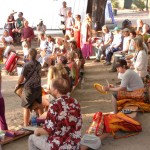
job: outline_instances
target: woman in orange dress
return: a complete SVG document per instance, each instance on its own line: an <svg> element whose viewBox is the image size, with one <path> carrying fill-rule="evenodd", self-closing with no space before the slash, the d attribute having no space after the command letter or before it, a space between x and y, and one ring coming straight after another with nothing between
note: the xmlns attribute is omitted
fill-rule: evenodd
<svg viewBox="0 0 150 150"><path fill-rule="evenodd" d="M80 15L76 15L75 20L75 25L73 29L74 31L74 37L77 43L77 47L80 48L80 37L81 23L81 16Z"/></svg>

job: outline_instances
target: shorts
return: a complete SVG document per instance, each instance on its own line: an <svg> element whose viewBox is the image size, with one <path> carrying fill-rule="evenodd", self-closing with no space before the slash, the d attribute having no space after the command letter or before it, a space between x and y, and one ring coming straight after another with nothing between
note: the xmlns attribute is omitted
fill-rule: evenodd
<svg viewBox="0 0 150 150"><path fill-rule="evenodd" d="M30 106L31 108L34 102L35 101L39 103L40 105L42 102L42 88L40 87L36 87L38 88L24 88L21 98L22 100L21 106L25 108L29 108L30 110Z"/></svg>

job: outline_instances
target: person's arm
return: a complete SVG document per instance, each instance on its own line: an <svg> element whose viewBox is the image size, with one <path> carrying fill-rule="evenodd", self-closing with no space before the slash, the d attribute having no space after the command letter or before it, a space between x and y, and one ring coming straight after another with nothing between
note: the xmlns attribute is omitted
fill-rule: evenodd
<svg viewBox="0 0 150 150"><path fill-rule="evenodd" d="M114 34L110 33L111 34L108 41L104 41L104 46L112 43L113 41L113 35Z"/></svg>
<svg viewBox="0 0 150 150"><path fill-rule="evenodd" d="M24 79L24 77L25 76L21 75L18 80L18 85L22 83L23 83Z"/></svg>
<svg viewBox="0 0 150 150"><path fill-rule="evenodd" d="M38 129L35 129L34 133L36 136L45 135L49 135L49 134L45 129L41 128L36 128Z"/></svg>
<svg viewBox="0 0 150 150"><path fill-rule="evenodd" d="M114 92L121 91L126 91L126 87L118 86L120 87L115 87L111 85L107 86L105 86L104 89L106 91L110 91Z"/></svg>

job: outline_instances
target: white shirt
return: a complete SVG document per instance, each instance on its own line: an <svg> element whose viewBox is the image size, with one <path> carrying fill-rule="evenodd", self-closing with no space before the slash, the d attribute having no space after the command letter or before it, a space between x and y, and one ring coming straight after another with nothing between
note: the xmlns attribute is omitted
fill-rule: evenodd
<svg viewBox="0 0 150 150"><path fill-rule="evenodd" d="M122 78L120 87L121 86L122 87L126 87L127 89L127 91L133 91L144 87L143 81L142 80L136 72L130 69L127 69L123 75Z"/></svg>
<svg viewBox="0 0 150 150"><path fill-rule="evenodd" d="M122 34L120 32L119 34L115 34L114 37L113 41L111 45L111 47L118 48L118 45L119 47L122 42Z"/></svg>
<svg viewBox="0 0 150 150"><path fill-rule="evenodd" d="M6 36L8 37L1 36L0 39L0 41L3 37L5 40L5 41L9 43L9 42L13 42L13 38L10 36Z"/></svg>
<svg viewBox="0 0 150 150"><path fill-rule="evenodd" d="M129 49L130 40L130 36L126 37L124 37L123 42L123 51L128 51Z"/></svg>
<svg viewBox="0 0 150 150"><path fill-rule="evenodd" d="M40 43L40 48L41 50L45 50L47 47L47 40L41 40Z"/></svg>
<svg viewBox="0 0 150 150"><path fill-rule="evenodd" d="M62 7L61 9L60 7L60 15L63 15L66 19L67 15L67 12L72 9L69 7L65 7L67 8Z"/></svg>
<svg viewBox="0 0 150 150"><path fill-rule="evenodd" d="M135 59L133 62L133 65L135 69L135 73L136 71L138 73L140 77L144 77L148 74L147 70L148 62L148 56L145 50L140 50L137 54L136 52Z"/></svg>
<svg viewBox="0 0 150 150"><path fill-rule="evenodd" d="M75 23L73 18L71 17L67 17L65 22L66 28L67 29L68 27L68 29L72 27L74 24Z"/></svg>

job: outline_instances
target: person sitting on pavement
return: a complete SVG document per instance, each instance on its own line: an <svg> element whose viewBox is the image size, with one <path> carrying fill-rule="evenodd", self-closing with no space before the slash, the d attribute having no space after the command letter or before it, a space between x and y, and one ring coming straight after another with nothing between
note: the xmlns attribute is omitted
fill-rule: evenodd
<svg viewBox="0 0 150 150"><path fill-rule="evenodd" d="M16 27L15 25L16 28L12 30L13 33L17 33L21 34L22 30L24 27L24 21L27 20L23 17L23 13L21 12L18 13L18 18L16 20Z"/></svg>
<svg viewBox="0 0 150 150"><path fill-rule="evenodd" d="M141 19L137 19L137 27L136 31L137 35L141 34L139 35L144 35L146 33L150 34L150 26L142 21Z"/></svg>
<svg viewBox="0 0 150 150"><path fill-rule="evenodd" d="M115 27L114 30L115 34L114 32L114 37L113 41L109 47L107 47L106 52L106 59L104 60L107 60L103 63L106 65L111 65L111 59L113 55L113 53L121 50L122 48L122 41L123 41L121 32L119 31L122 30L118 27Z"/></svg>
<svg viewBox="0 0 150 150"><path fill-rule="evenodd" d="M70 79L70 90L72 90L73 85L73 81L70 68L67 66L68 60L66 59L68 58L64 56L60 56L58 60L57 59L58 64L64 65L62 66L65 68Z"/></svg>
<svg viewBox="0 0 150 150"><path fill-rule="evenodd" d="M23 13L21 12L18 13L18 18L17 18L15 23L15 27L12 31L13 33L14 43L20 43L21 41L21 36L22 30L24 27L24 21L27 20L23 17Z"/></svg>
<svg viewBox="0 0 150 150"><path fill-rule="evenodd" d="M29 27L29 25L27 24L29 24L27 20L25 20L24 23L24 28L22 30L21 40L22 42L26 40L26 42L27 40L29 44L29 48L31 48L31 41L32 41L34 37L34 33L33 28Z"/></svg>
<svg viewBox="0 0 150 150"><path fill-rule="evenodd" d="M57 79L61 77L61 75L59 73L58 69L54 66L50 66L48 70L47 77L47 84L43 85L44 90L46 93L46 95L43 95L42 98L42 105L44 106L45 110L45 112L48 108L49 104L54 98L51 94L51 87L50 86L53 79Z"/></svg>
<svg viewBox="0 0 150 150"><path fill-rule="evenodd" d="M76 56L75 57L75 61L78 67L79 73L79 77L81 77L82 79L84 72L84 67L85 61L83 57L81 49L77 47L77 42L75 41L70 41L70 43L71 51L75 52Z"/></svg>
<svg viewBox="0 0 150 150"><path fill-rule="evenodd" d="M121 51L114 52L113 57L113 61L111 70L108 71L111 72L116 72L117 71L115 67L113 66L115 66L115 62L119 59L125 59L125 55L127 55L129 50L130 42L131 38L130 40L130 30L127 28L125 28L122 30L123 34L123 47Z"/></svg>
<svg viewBox="0 0 150 150"><path fill-rule="evenodd" d="M12 11L8 17L7 20L7 26L9 34L13 39L13 34L12 30L15 29L15 21L14 14L18 13L13 10Z"/></svg>
<svg viewBox="0 0 150 150"><path fill-rule="evenodd" d="M40 58L38 60L43 68L44 67L45 67L46 64L51 64L49 61L51 60L49 58L52 53L53 52L49 50L48 47L48 42L46 38L46 35L43 33L41 33L40 36Z"/></svg>
<svg viewBox="0 0 150 150"><path fill-rule="evenodd" d="M128 68L126 60L122 59L119 59L116 63L116 64L115 68L116 66L118 73L124 74L122 76L122 78L120 86L116 87L115 86L111 84L107 86L104 87L105 92L106 91L109 91L114 92L112 98L112 102L114 113L117 113L117 102L116 104L117 98L117 92L121 90L126 91L132 91L143 88L144 86L143 82L142 80L136 72Z"/></svg>
<svg viewBox="0 0 150 150"><path fill-rule="evenodd" d="M57 79L52 80L51 87L51 92L52 94L56 99L51 102L48 110L46 119L43 128L39 128L35 129L34 134L30 135L30 136L28 140L28 149L31 150L35 149L48 150L61 149L66 150L64 149L76 150L74 149L79 150L80 148L81 133L82 121L80 106L77 100L71 97L66 95L69 91L69 87L68 83L65 79L61 78Z"/></svg>
<svg viewBox="0 0 150 150"><path fill-rule="evenodd" d="M78 82L79 76L79 72L78 67L75 61L75 52L71 51L67 53L67 58L68 62L67 65L70 69L71 70L71 74L73 82L73 86L76 86Z"/></svg>
<svg viewBox="0 0 150 150"><path fill-rule="evenodd" d="M9 55L10 53L10 52L15 50L15 47L13 45L14 41L13 43L13 39L9 34L8 30L4 30L3 34L0 38L0 42L2 43L5 48L3 55L6 59Z"/></svg>
<svg viewBox="0 0 150 150"><path fill-rule="evenodd" d="M102 28L103 34L104 32L104 35L100 41L97 41L100 43L94 47L95 52L96 54L96 58L94 62L100 62L100 58L105 57L105 50L106 50L108 46L110 46L113 40L113 35L111 31L110 33L108 26L104 25Z"/></svg>
<svg viewBox="0 0 150 150"><path fill-rule="evenodd" d="M40 21L38 25L37 26L37 30L38 40L38 44L40 44L40 41L41 33L44 33L45 35L46 29L46 24L45 26L42 19L40 19Z"/></svg>
<svg viewBox="0 0 150 150"><path fill-rule="evenodd" d="M143 78L148 74L147 70L148 62L148 54L146 50L143 45L143 42L141 38L138 37L134 39L135 43L135 51L136 49L134 57L131 59L132 65L132 67L136 73L138 73L141 78Z"/></svg>

